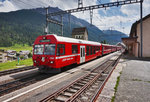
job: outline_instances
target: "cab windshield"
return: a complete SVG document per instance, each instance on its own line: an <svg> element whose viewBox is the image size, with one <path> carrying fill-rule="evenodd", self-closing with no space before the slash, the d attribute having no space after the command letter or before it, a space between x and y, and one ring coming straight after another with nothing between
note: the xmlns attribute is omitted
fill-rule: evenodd
<svg viewBox="0 0 150 102"><path fill-rule="evenodd" d="M43 53L44 45L35 45L34 48L34 54L37 55L42 55Z"/></svg>
<svg viewBox="0 0 150 102"><path fill-rule="evenodd" d="M54 44L49 44L45 45L44 51L44 55L55 55L55 49L56 45Z"/></svg>
<svg viewBox="0 0 150 102"><path fill-rule="evenodd" d="M43 55L43 51L44 53L44 55L55 55L55 51L56 45L54 44L47 44L45 45L35 45L34 48L34 54L37 55Z"/></svg>

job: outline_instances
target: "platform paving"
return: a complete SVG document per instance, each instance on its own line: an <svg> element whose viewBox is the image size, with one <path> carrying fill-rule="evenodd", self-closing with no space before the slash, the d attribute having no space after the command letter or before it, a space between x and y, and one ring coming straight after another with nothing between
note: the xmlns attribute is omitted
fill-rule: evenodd
<svg viewBox="0 0 150 102"><path fill-rule="evenodd" d="M127 67L123 68L122 73L120 77L120 80L116 95L115 102L150 102L150 60L148 59L140 59L132 57L125 57L125 59L123 63L127 65L125 66Z"/></svg>

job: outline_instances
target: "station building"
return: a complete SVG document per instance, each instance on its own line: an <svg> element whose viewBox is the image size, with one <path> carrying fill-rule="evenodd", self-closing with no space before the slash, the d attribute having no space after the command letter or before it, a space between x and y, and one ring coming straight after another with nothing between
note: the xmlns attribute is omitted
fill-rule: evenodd
<svg viewBox="0 0 150 102"><path fill-rule="evenodd" d="M72 31L72 38L84 40L88 40L88 31L86 27L83 27L79 28L74 28Z"/></svg>
<svg viewBox="0 0 150 102"><path fill-rule="evenodd" d="M141 41L140 38L141 40L140 25L140 20L136 21L135 23L133 23L131 28L130 35L128 38L122 38L123 43L127 46L127 49L129 53L130 54L137 57L141 57L141 47L140 43L141 45ZM143 57L150 57L150 14L148 15L143 18L143 55L142 53Z"/></svg>

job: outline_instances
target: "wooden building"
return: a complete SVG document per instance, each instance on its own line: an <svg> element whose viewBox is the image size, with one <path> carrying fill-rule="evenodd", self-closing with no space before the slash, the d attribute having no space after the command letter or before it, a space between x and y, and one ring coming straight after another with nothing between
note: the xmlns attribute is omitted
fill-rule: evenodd
<svg viewBox="0 0 150 102"><path fill-rule="evenodd" d="M137 21L133 24L131 28L130 35L128 38L122 38L123 43L127 46L127 51L128 49L129 54L133 55L137 57L141 57L141 42L140 38L141 40L140 25L140 20ZM143 18L143 54L142 52L143 57L150 57L150 14L148 15Z"/></svg>
<svg viewBox="0 0 150 102"><path fill-rule="evenodd" d="M80 28L74 28L72 31L72 38L80 39L84 40L88 40L88 32L86 27L82 27Z"/></svg>
<svg viewBox="0 0 150 102"><path fill-rule="evenodd" d="M7 52L5 52L5 51L0 49L0 63L3 63L7 61Z"/></svg>

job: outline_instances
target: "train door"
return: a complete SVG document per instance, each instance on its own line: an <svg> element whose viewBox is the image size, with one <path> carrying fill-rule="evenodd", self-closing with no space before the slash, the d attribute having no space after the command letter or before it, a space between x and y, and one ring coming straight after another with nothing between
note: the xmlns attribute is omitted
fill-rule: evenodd
<svg viewBox="0 0 150 102"><path fill-rule="evenodd" d="M85 46L80 46L80 63L86 62L85 61Z"/></svg>

